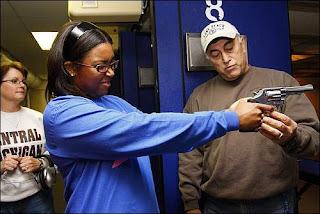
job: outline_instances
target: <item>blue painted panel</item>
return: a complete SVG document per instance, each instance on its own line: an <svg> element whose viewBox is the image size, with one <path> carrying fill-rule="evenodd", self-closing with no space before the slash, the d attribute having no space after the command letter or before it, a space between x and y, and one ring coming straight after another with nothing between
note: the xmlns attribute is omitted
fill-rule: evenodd
<svg viewBox="0 0 320 214"><path fill-rule="evenodd" d="M143 67L152 67L153 63L152 51L151 46L151 38L150 34L143 33L127 32L121 32L121 51L122 73L123 89L124 99L142 111L148 113L155 112L155 101L154 88L138 88L138 66Z"/></svg>
<svg viewBox="0 0 320 214"><path fill-rule="evenodd" d="M142 87L144 88L139 88L139 107L138 107L142 112L147 113L152 113L156 111L155 106L155 91L153 87Z"/></svg>
<svg viewBox="0 0 320 214"><path fill-rule="evenodd" d="M162 157L163 163L164 185L164 193L165 209L166 213L183 213L184 207L183 208L183 203L181 199L181 195L179 190L178 187L179 178L178 177L178 158L177 154L164 154Z"/></svg>
<svg viewBox="0 0 320 214"><path fill-rule="evenodd" d="M138 107L138 88L137 67L136 58L135 33L133 32L121 32L120 36L121 48L121 59L122 71L123 91L124 99L134 106Z"/></svg>
<svg viewBox="0 0 320 214"><path fill-rule="evenodd" d="M157 58L158 62L158 76L159 90L160 112L181 112L183 108L183 89L181 61L181 54L180 27L178 12L178 7L179 5L177 1L154 1L155 8L154 9L154 14L156 29ZM163 155L164 192L165 208L165 213L178 213L182 211L181 197L177 189L177 184L178 178L177 167L178 159L177 154L168 155Z"/></svg>
<svg viewBox="0 0 320 214"><path fill-rule="evenodd" d="M147 33L136 33L136 45L137 61L137 65L145 67L154 65L153 64L153 58L151 44L151 35Z"/></svg>
<svg viewBox="0 0 320 214"><path fill-rule="evenodd" d="M181 59L181 48L179 20L178 13L178 1L154 1L155 7L155 17L156 33L157 49L158 71L159 92L160 108L160 112L181 112L183 108L183 93Z"/></svg>
<svg viewBox="0 0 320 214"><path fill-rule="evenodd" d="M153 57L151 45L151 35L146 33L136 33L136 41L137 65L141 67L152 67L153 65ZM150 113L155 112L155 92L154 87L141 87L138 89L139 97L138 95L139 99L138 101L139 105L138 108L142 111L146 113Z"/></svg>

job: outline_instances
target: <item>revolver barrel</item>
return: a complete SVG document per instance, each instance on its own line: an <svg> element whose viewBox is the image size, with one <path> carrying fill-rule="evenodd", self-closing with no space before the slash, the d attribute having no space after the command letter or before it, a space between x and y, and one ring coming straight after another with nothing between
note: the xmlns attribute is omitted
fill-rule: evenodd
<svg viewBox="0 0 320 214"><path fill-rule="evenodd" d="M298 95L303 93L306 92L313 91L313 87L311 84L307 84L309 85L290 87L282 87L264 88L255 93L255 96L248 100L248 102L253 102L279 106L284 103L285 100L288 95L298 94Z"/></svg>
<svg viewBox="0 0 320 214"><path fill-rule="evenodd" d="M300 94L306 92L313 91L313 85L309 84L304 86L288 87L283 88L286 90L286 94L288 95L295 94Z"/></svg>

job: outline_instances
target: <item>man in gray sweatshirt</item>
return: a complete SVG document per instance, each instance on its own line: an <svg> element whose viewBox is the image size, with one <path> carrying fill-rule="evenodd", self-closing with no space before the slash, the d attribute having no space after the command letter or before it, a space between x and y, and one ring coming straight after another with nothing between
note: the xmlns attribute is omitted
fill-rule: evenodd
<svg viewBox="0 0 320 214"><path fill-rule="evenodd" d="M297 158L317 155L319 148L319 120L315 110L305 94L288 97L283 105L269 115L264 116L259 132L229 132L224 136L190 152L179 155L179 186L184 204L186 213L200 213L199 200L204 203L204 213L244 213L272 213L276 212L285 213L293 213L296 204L295 197L295 190L299 177L299 172ZM219 75L197 87L193 92L183 111L189 113L208 110L222 110L240 98L250 97L261 88L298 86L299 84L293 77L286 73L271 69L249 66L245 39L231 23L224 21L219 21L210 24L204 28L201 34L201 41L204 52Z"/></svg>

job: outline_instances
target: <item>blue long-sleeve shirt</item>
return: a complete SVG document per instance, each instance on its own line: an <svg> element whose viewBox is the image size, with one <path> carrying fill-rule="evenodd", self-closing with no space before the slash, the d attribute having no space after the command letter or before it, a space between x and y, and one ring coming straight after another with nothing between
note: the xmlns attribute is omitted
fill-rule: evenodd
<svg viewBox="0 0 320 214"><path fill-rule="evenodd" d="M130 212L143 213L150 213L159 212L152 176L150 163L148 155L154 155L189 151L204 144L210 140L222 136L228 131L236 130L240 127L236 113L232 111L212 112L199 112L194 114L168 113L144 114L125 101L115 96L107 95L98 99L90 100L82 97L70 96L61 96L50 101L44 112L44 124L48 150L53 160L57 164L64 179L65 187L64 195L67 202L66 212L79 213L101 212L106 213L126 213ZM116 168L112 168L113 161L125 158L129 159Z"/></svg>

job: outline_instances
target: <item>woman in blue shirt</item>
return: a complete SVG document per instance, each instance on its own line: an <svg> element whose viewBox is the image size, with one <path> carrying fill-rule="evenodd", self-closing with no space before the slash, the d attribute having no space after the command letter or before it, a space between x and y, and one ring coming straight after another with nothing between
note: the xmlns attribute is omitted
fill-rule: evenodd
<svg viewBox="0 0 320 214"><path fill-rule="evenodd" d="M64 179L65 187L64 195L67 202L66 212L85 213L126 213L130 212L145 213L159 212L153 181L149 158L148 156L168 153L189 151L225 134L226 132L236 130L252 130L259 127L263 112L272 111L273 107L267 105L248 103L242 100L232 105L229 109L219 112L201 112L193 114L173 113L161 113L145 114L118 97L107 95L111 80L119 61L114 59L114 53L112 47L112 40L108 34L91 23L85 22L70 22L65 25L59 33L48 56L48 74L47 99L50 100L44 112L44 123L48 149L54 162L58 167Z"/></svg>

